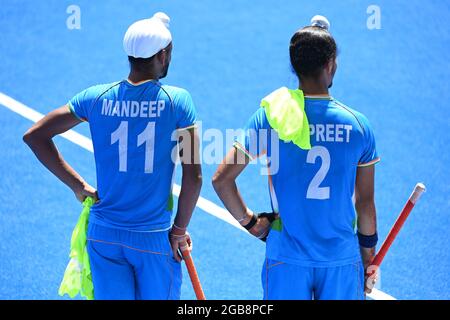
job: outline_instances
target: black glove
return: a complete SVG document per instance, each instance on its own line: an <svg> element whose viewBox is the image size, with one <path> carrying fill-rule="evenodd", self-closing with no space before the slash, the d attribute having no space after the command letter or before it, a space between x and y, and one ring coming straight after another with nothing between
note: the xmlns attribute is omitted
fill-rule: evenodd
<svg viewBox="0 0 450 320"><path fill-rule="evenodd" d="M277 217L277 214L274 212L267 213L269 212L267 212L257 213L257 218L267 218L271 224Z"/></svg>
<svg viewBox="0 0 450 320"><path fill-rule="evenodd" d="M263 213L258 213L257 216L258 220L260 218L266 218L270 223L271 224L277 218L277 214L274 212L269 212L271 213L265 212L261 212ZM267 237L270 231L270 228L269 230L262 238L258 238L264 242L266 242Z"/></svg>

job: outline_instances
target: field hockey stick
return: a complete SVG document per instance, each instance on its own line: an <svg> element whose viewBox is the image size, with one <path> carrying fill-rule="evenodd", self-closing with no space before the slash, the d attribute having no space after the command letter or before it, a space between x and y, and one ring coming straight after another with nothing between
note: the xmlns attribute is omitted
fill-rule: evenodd
<svg viewBox="0 0 450 320"><path fill-rule="evenodd" d="M206 300L197 272L191 255L189 251L187 246L180 248L180 250L182 254L184 260L190 277L193 288L197 298L197 300Z"/></svg>
<svg viewBox="0 0 450 320"><path fill-rule="evenodd" d="M393 226L385 240L380 249L373 260L371 264L372 269L370 273L368 269L367 276L369 277L374 274L381 264L387 252L391 246L403 225L410 213L421 196L426 190L425 185L421 183L417 183L413 191L405 205L402 210Z"/></svg>

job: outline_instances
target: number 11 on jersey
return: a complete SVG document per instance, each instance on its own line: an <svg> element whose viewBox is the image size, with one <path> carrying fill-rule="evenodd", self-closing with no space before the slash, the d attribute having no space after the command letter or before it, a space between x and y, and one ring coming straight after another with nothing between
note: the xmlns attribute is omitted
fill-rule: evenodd
<svg viewBox="0 0 450 320"><path fill-rule="evenodd" d="M155 136L155 122L149 122L143 132L137 136L137 148L145 143L145 152L144 173L152 173L153 171L154 154ZM128 143L128 121L121 121L119 126L111 135L111 145L112 145L118 142L119 164L119 172L127 172L127 165Z"/></svg>

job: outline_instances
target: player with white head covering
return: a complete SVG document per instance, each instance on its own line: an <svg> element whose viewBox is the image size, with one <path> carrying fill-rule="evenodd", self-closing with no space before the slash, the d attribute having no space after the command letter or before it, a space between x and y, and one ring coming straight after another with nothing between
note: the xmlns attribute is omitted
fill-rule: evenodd
<svg viewBox="0 0 450 320"><path fill-rule="evenodd" d="M149 58L168 46L172 41L172 37L169 30L170 18L165 14L160 12L154 15L152 18L140 20L134 23L128 28L123 41L124 49L127 55L137 58Z"/></svg>
<svg viewBox="0 0 450 320"><path fill-rule="evenodd" d="M159 73L151 75L154 78L164 78L167 74L171 56L172 42L172 37L169 29L170 19L165 13L159 12L152 17L148 19L139 20L131 25L126 32L123 41L123 46L125 51L129 58L132 69L132 73L138 73L143 69L148 71L150 64L153 64L152 68ZM156 61L149 62L156 56ZM129 76L135 77L135 74Z"/></svg>
<svg viewBox="0 0 450 320"><path fill-rule="evenodd" d="M196 112L191 96L185 89L161 84L160 79L166 77L171 59L172 37L169 28L170 19L166 14L159 12L152 17L132 23L124 35L123 46L131 68L128 79L109 84L93 86L76 95L65 106L53 111L26 133L24 139L43 163L63 182L71 188L81 202L89 195L97 201L91 208L87 233L87 244L95 299L179 299L181 284L181 259L179 249L186 246L191 248L191 240L186 230L199 195L201 186L201 167L191 159L198 159L197 132L195 128ZM84 121L89 122L95 155L97 179L97 190L91 186L67 164L54 146L51 137L66 131ZM175 165L172 154L179 142L172 140L174 131L183 137L180 148L184 152L181 158L183 175L177 212L173 225L171 219L173 207L172 192L172 181Z"/></svg>

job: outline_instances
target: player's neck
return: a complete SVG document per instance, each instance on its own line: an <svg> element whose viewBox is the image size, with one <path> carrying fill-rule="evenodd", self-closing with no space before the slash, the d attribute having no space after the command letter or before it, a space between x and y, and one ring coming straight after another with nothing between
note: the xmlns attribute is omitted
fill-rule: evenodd
<svg viewBox="0 0 450 320"><path fill-rule="evenodd" d="M151 72L140 72L132 70L132 72L131 70L128 77L128 81L134 84L138 84L143 82L151 80L155 80L157 81L159 80L159 76L155 73Z"/></svg>
<svg viewBox="0 0 450 320"><path fill-rule="evenodd" d="M329 89L327 85L323 82L317 81L307 81L303 80L299 85L299 90L300 88L303 92L305 96L313 96L311 97L318 96L322 97L324 96L328 97L329 95Z"/></svg>

